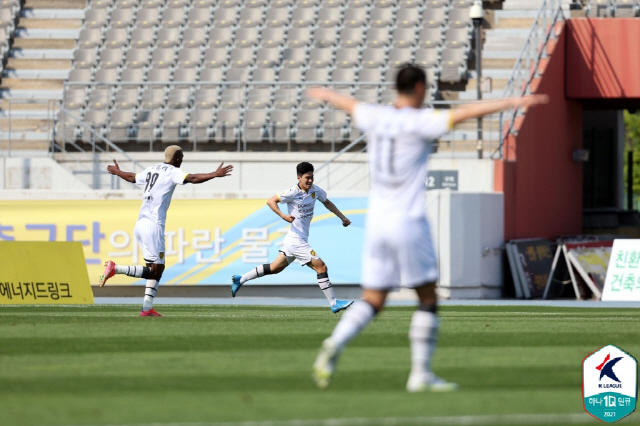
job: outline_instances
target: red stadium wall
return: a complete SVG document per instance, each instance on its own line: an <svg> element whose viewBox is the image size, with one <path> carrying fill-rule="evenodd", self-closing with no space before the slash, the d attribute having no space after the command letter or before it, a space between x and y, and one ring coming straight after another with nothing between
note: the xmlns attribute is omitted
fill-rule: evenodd
<svg viewBox="0 0 640 426"><path fill-rule="evenodd" d="M637 75L640 71L640 19L611 18L587 19L569 19L567 26L566 56L567 60L566 77L566 96L571 99L636 99L640 100L640 79Z"/></svg>
<svg viewBox="0 0 640 426"><path fill-rule="evenodd" d="M582 147L582 122L583 108L581 102L565 99L565 55L567 32L565 26L557 40L548 46L549 57L541 66L542 75L534 84L533 88L536 93L549 95L550 101L548 105L530 109L518 124L518 135L507 140L505 147L505 159L496 162L494 185L496 191L503 192L505 196L505 239L510 239L535 237L552 238L565 234L578 234L582 232L582 189L583 175L581 163L572 162L573 149Z"/></svg>

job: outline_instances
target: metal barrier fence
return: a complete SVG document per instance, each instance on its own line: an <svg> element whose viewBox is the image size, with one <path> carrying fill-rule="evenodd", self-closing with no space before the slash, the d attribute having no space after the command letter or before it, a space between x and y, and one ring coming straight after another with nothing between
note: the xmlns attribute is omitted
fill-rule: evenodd
<svg viewBox="0 0 640 426"><path fill-rule="evenodd" d="M557 22L565 19L562 9L562 0L544 0L539 10L523 47L515 64L511 75L505 88L504 97L522 96L530 94L532 80L540 76L539 71L540 60L547 57L546 47L549 40L557 38ZM503 158L502 148L505 140L510 134L514 134L514 122L522 113L519 108L512 108L501 115L500 128L504 130L500 134L500 143L498 149L492 154L492 158Z"/></svg>

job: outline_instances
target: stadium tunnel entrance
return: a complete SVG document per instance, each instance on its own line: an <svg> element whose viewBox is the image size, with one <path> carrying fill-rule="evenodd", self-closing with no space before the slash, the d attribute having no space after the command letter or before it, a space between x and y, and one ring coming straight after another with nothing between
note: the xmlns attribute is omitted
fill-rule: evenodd
<svg viewBox="0 0 640 426"><path fill-rule="evenodd" d="M511 136L505 141L504 159L496 162L494 181L495 190L505 193L505 239L541 237L551 239L564 235L592 233L623 234L632 237L640 237L640 214L628 209L624 170L626 150L623 109L640 110L640 81L637 77L640 61L640 19L579 18L567 20L558 38L547 46L548 58L544 61L541 76L532 83L535 92L549 95L550 103L543 108L534 108L527 112L519 126L517 136Z"/></svg>

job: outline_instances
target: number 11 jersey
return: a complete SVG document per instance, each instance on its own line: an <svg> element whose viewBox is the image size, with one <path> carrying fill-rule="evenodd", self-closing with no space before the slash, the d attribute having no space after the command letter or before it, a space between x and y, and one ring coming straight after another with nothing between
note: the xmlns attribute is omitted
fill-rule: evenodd
<svg viewBox="0 0 640 426"><path fill-rule="evenodd" d="M169 164L163 163L159 163L146 169L135 175L136 184L144 188L143 200L138 219L146 218L164 227L165 225L167 211L176 185L183 185L187 175L184 171Z"/></svg>

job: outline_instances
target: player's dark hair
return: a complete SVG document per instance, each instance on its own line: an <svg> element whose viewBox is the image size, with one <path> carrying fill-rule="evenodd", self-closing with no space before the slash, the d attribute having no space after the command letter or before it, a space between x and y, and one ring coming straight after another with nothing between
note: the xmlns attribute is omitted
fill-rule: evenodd
<svg viewBox="0 0 640 426"><path fill-rule="evenodd" d="M301 176L309 172L314 172L314 167L311 163L307 162L302 162L298 164L296 168L298 177L299 176Z"/></svg>
<svg viewBox="0 0 640 426"><path fill-rule="evenodd" d="M410 95L415 94L415 87L418 82L422 82L426 87L426 73L420 68L411 64L405 64L400 66L396 78L396 89L399 94Z"/></svg>

